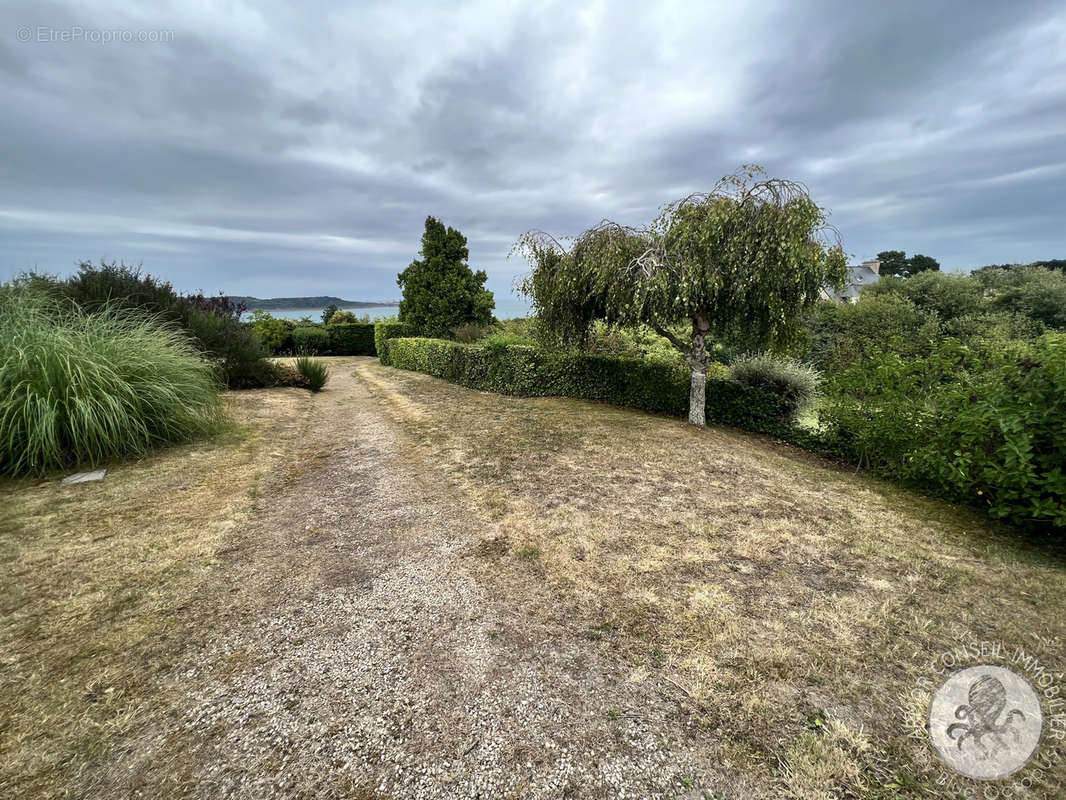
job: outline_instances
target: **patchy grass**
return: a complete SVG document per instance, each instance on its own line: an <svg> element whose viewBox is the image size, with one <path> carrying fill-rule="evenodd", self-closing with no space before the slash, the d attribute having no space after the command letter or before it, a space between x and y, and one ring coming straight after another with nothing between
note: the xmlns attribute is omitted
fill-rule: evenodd
<svg viewBox="0 0 1066 800"><path fill-rule="evenodd" d="M0 483L0 653L0 795L25 797L85 794L122 740L166 712L157 693L158 684L180 655L212 621L213 601L202 592L229 547L233 528L256 509L260 487L298 425L297 409L310 395L296 391L270 390L228 395L231 414L246 424L213 442L176 448L139 462L110 467L104 482L61 487L57 479ZM268 441L263 434L265 420L272 422Z"/></svg>
<svg viewBox="0 0 1066 800"><path fill-rule="evenodd" d="M555 618L630 665L632 680L669 684L704 734L719 741L722 762L779 786L782 793L795 797L938 797L929 747L909 734L905 699L938 654L961 642L991 640L1028 648L1059 670L1066 666L1066 595L1061 591L1065 560L970 512L915 495L758 436L722 429L697 430L681 422L592 403L563 399L520 399L472 391L419 374L365 364L358 370L427 460L441 464L456 486L497 524L502 538L537 556L538 572L553 590L551 605L527 611ZM478 550L487 583L506 593L508 582L528 579L529 571L497 557L499 537ZM1061 769L1048 777L1051 787L1064 777Z"/></svg>

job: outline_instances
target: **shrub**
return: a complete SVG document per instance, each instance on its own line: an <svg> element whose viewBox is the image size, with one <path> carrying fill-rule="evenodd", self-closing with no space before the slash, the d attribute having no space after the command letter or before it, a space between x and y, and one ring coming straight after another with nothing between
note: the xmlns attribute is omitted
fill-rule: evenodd
<svg viewBox="0 0 1066 800"><path fill-rule="evenodd" d="M529 338L519 334L500 332L488 335L480 341L481 346L489 348L503 348L517 346L523 346L530 347L535 345Z"/></svg>
<svg viewBox="0 0 1066 800"><path fill-rule="evenodd" d="M328 337L328 354L341 356L362 355L375 355L375 325L368 323L337 323L337 316L346 312L337 312L325 330Z"/></svg>
<svg viewBox="0 0 1066 800"><path fill-rule="evenodd" d="M1002 310L1021 314L1050 328L1066 329L1066 273L1037 266L1028 266L1007 270L992 272L987 275L985 280L989 293L989 304L993 310Z"/></svg>
<svg viewBox="0 0 1066 800"><path fill-rule="evenodd" d="M940 334L936 315L918 308L912 301L895 294L870 294L864 291L855 304L842 304L831 301L820 302L810 312L807 323L808 344L804 356L828 377L881 352L888 351L911 356L920 356L929 353Z"/></svg>
<svg viewBox="0 0 1066 800"><path fill-rule="evenodd" d="M1066 528L1066 472L1062 450L1066 443L1066 333L1045 334L1030 347L1019 348L999 365L984 371L964 375L963 379L935 392L935 423L925 427L905 465L905 474L911 481L931 484L938 493L984 506L992 516L1023 523L1047 523Z"/></svg>
<svg viewBox="0 0 1066 800"><path fill-rule="evenodd" d="M601 321L591 323L588 332L586 350L590 352L621 357L636 358L653 358L657 360L685 364L684 357L666 338L661 336L645 325L634 328L625 328L608 325ZM684 338L684 332L679 330L674 332Z"/></svg>
<svg viewBox="0 0 1066 800"><path fill-rule="evenodd" d="M177 322L182 318L181 299L170 283L143 272L140 266L133 266L118 262L109 262L102 260L98 266L85 261L79 264L77 273L62 284L61 291L83 309L90 313L105 308L125 307L139 309L156 314L162 314L167 320Z"/></svg>
<svg viewBox="0 0 1066 800"><path fill-rule="evenodd" d="M35 293L0 288L0 472L11 475L38 474L79 465L95 465L113 458L142 455L163 444L185 441L214 430L222 418L214 370L181 331L154 315L102 305L94 315Z"/></svg>
<svg viewBox="0 0 1066 800"><path fill-rule="evenodd" d="M179 326L192 336L199 348L215 362L225 383L231 388L252 388L270 384L270 367L264 360L267 351L253 328L240 321L245 306L231 302L227 296L206 296L202 294L179 296L170 284L142 272L140 268L114 262L101 261L98 266L83 261L77 274L64 283L55 284L56 291L78 304L81 308L90 313L101 308L123 308L140 310Z"/></svg>
<svg viewBox="0 0 1066 800"><path fill-rule="evenodd" d="M744 356L731 364L731 374L734 379L748 386L763 389L781 399L787 409L787 421L792 421L815 401L819 395L820 375L815 369L795 359L781 358L766 353Z"/></svg>
<svg viewBox="0 0 1066 800"><path fill-rule="evenodd" d="M391 365L388 344L389 340L411 334L409 328L403 323L392 321L379 321L374 326L374 333L375 351L382 365Z"/></svg>
<svg viewBox="0 0 1066 800"><path fill-rule="evenodd" d="M324 320L324 324L330 325L349 324L363 322L356 314L348 310L337 310L326 319ZM364 314L365 321L369 322L369 315Z"/></svg>
<svg viewBox="0 0 1066 800"><path fill-rule="evenodd" d="M295 367L298 373L306 379L308 388L313 392L319 392L325 385L328 381L329 375L328 367L321 361L305 356L296 358Z"/></svg>
<svg viewBox="0 0 1066 800"><path fill-rule="evenodd" d="M184 317L184 327L192 335L202 351L215 363L222 381L231 389L257 388L271 385L271 365L266 359L267 351L261 340L251 328L244 326L233 312L187 308Z"/></svg>
<svg viewBox="0 0 1066 800"><path fill-rule="evenodd" d="M255 309L252 315L250 326L263 343L270 354L282 351L287 345L291 345L290 329L283 320L274 317L261 309Z"/></svg>
<svg viewBox="0 0 1066 800"><path fill-rule="evenodd" d="M424 372L467 387L521 396L562 396L594 400L676 416L684 416L688 410L689 374L686 367L647 359L629 359L581 353L549 351L527 346L515 346L502 343L477 346L436 339L396 338L388 342L389 357L393 366ZM780 431L787 409L778 399L761 389L748 387L733 380L708 377L707 386L707 418L714 422L767 432Z"/></svg>
<svg viewBox="0 0 1066 800"><path fill-rule="evenodd" d="M943 341L925 358L906 358L894 353L881 353L833 378L837 390L818 414L826 429L822 440L814 444L840 457L932 494L979 505L992 515L1023 524L1066 526L1066 487L1062 467L1062 444L1066 437L1066 334L1048 334L1034 342L1012 341L993 336L964 343L951 339Z"/></svg>
<svg viewBox="0 0 1066 800"><path fill-rule="evenodd" d="M293 348L297 352L304 354L315 354L319 355L326 354L330 348L330 339L329 332L323 327L300 326L295 328L292 333Z"/></svg>
<svg viewBox="0 0 1066 800"><path fill-rule="evenodd" d="M936 271L925 271L916 274L905 280L895 277L887 276L863 291L863 295L874 296L888 294L894 294L911 301L920 310L936 314L942 321L985 311L985 302L981 285L969 275L947 273Z"/></svg>

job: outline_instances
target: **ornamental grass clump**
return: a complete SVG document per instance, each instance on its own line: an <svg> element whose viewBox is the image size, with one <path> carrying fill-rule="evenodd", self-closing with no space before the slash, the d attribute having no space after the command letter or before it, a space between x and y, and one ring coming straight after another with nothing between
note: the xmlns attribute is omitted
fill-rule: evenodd
<svg viewBox="0 0 1066 800"><path fill-rule="evenodd" d="M34 475L82 465L95 465L116 458L144 455L159 446L185 441L215 431L222 422L218 375L186 335L157 316L108 306L89 314L68 301L58 301L28 289L0 286L0 474Z"/></svg>
<svg viewBox="0 0 1066 800"><path fill-rule="evenodd" d="M306 379L308 388L313 392L317 392L321 390L329 380L329 370L325 363L307 356L299 356L295 362L295 366L298 373Z"/></svg>
<svg viewBox="0 0 1066 800"><path fill-rule="evenodd" d="M813 404L819 395L821 377L816 369L795 359L779 358L767 353L743 356L731 365L731 376L736 380L750 387L760 388L781 398L791 411L792 418Z"/></svg>

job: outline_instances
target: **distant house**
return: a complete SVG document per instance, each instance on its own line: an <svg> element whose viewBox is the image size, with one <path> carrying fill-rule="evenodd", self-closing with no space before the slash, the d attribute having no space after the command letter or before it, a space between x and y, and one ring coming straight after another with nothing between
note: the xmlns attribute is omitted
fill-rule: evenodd
<svg viewBox="0 0 1066 800"><path fill-rule="evenodd" d="M821 296L826 299L831 299L841 302L854 303L863 289L879 281L880 260L875 259L856 266L849 266L849 274L845 288L841 292L824 286L821 292Z"/></svg>

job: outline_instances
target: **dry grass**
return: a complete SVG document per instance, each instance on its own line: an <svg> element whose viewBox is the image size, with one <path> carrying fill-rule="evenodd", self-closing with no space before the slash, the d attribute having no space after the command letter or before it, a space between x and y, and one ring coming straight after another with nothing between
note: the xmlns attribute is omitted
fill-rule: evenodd
<svg viewBox="0 0 1066 800"><path fill-rule="evenodd" d="M103 482L61 487L57 480L7 482L0 489L0 608L3 618L0 642L0 795L26 797L80 794L97 781L97 772L126 737L167 711L157 690L159 682L211 618L216 598L202 591L233 544L231 534L236 525L255 510L259 493L273 464L299 432L297 411L309 396L295 389L229 395L228 404L242 425L220 439L170 450L138 462L112 466ZM263 429L267 419L272 423L268 442Z"/></svg>
<svg viewBox="0 0 1066 800"><path fill-rule="evenodd" d="M407 450L397 455L422 481L448 481L460 504L494 521L492 536L470 547L468 558L486 590L543 627L578 633L592 651L623 664L629 681L662 688L702 740L714 742L719 770L795 798L935 797L926 745L907 738L905 699L931 657L963 639L996 640L1025 646L1053 666L1066 666L1063 560L970 513L884 485L765 439L572 400L508 398L469 390L365 361L356 371L404 434ZM90 796L102 790L102 776L148 726L166 727L173 701L159 689L172 666L187 659L233 597L225 583L227 568L252 558L237 532L285 487L315 483L330 437L307 437L313 395L291 389L231 394L229 401L244 426L224 440L174 450L111 470L105 482L62 488L54 481L0 485L0 796ZM300 543L278 531L272 546L285 563ZM196 782L173 764L173 795ZM332 412L343 415L347 399L333 395ZM335 417L331 431L345 431L343 416Z"/></svg>
<svg viewBox="0 0 1066 800"><path fill-rule="evenodd" d="M369 364L358 370L409 433L413 446L446 469L455 485L497 522L503 536L480 547L487 583L506 589L508 577L536 570L554 591L552 604L527 610L587 629L590 638L631 665L633 680L655 680L677 687L684 707L707 734L721 739L723 760L778 780L784 792L798 798L907 796L912 786L934 797L925 744L907 738L907 723L899 705L933 657L961 641L999 640L1039 652L1046 664L1066 665L1063 560L964 510L921 498L760 437L722 429L695 430L683 423L592 403L559 399L518 399L467 390L424 376ZM837 721L809 731L812 714ZM500 558L501 540L513 557Z"/></svg>

